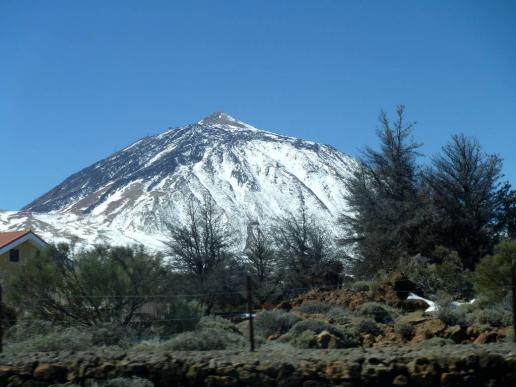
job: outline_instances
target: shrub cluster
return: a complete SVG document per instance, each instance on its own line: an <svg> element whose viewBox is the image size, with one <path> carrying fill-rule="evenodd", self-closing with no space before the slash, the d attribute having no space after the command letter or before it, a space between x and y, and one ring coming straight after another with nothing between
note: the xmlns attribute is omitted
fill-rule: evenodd
<svg viewBox="0 0 516 387"><path fill-rule="evenodd" d="M105 381L92 381L90 387L154 387L154 384L150 381L146 379L135 377L130 378L126 378L118 377L120 378L109 379Z"/></svg>
<svg viewBox="0 0 516 387"><path fill-rule="evenodd" d="M242 349L246 347L247 343L245 339L234 324L227 320L219 317L203 317L199 322L197 330L180 333L173 336L170 339L161 341L157 340L146 341L134 346L133 350L138 351L152 350L173 351L204 351L213 350Z"/></svg>
<svg viewBox="0 0 516 387"><path fill-rule="evenodd" d="M415 330L413 326L411 324L401 321L397 321L395 324L394 328L396 333L404 340L408 341L408 340L412 339Z"/></svg>
<svg viewBox="0 0 516 387"><path fill-rule="evenodd" d="M372 318L375 322L386 324L390 324L394 322L394 318L397 316L398 312L394 309L385 305L379 303L373 302L366 302L359 307L356 311L357 316Z"/></svg>
<svg viewBox="0 0 516 387"><path fill-rule="evenodd" d="M355 326L356 331L359 333L364 334L368 334L377 335L382 332L381 331L377 324L374 320L370 319L361 319Z"/></svg>
<svg viewBox="0 0 516 387"><path fill-rule="evenodd" d="M312 300L305 302L297 308L298 311L303 313L310 314L326 314L332 309L334 305L331 303L323 301L315 300Z"/></svg>
<svg viewBox="0 0 516 387"><path fill-rule="evenodd" d="M265 337L268 337L274 334L281 334L285 333L301 319L293 314L282 310L265 310L256 314L254 321L255 327L257 332Z"/></svg>
<svg viewBox="0 0 516 387"><path fill-rule="evenodd" d="M371 288L371 283L368 281L356 281L351 284L351 289L354 291L361 291L361 292L365 291L369 291Z"/></svg>
<svg viewBox="0 0 516 387"><path fill-rule="evenodd" d="M338 338L340 348L348 348L357 346L359 342L356 334L354 331L318 320L302 320L297 323L290 329L288 333L282 336L281 339L284 342L288 342L296 347L305 348L312 348L316 347L315 336L321 332L326 331Z"/></svg>

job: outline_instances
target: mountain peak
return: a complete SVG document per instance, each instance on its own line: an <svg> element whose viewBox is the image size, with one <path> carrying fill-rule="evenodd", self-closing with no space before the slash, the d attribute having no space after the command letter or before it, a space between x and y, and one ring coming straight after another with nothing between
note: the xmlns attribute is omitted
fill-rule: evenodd
<svg viewBox="0 0 516 387"><path fill-rule="evenodd" d="M237 127L246 128L247 125L231 116L223 112L214 112L204 118L197 123L200 125L227 125Z"/></svg>
<svg viewBox="0 0 516 387"><path fill-rule="evenodd" d="M87 248L95 244L125 245L137 243L167 253L166 241L170 238L167 224L185 225L189 218L188 209L192 202L198 204L206 194L213 199L227 226L243 249L250 225L255 222L268 228L274 218L298 211L300 205L306 206L307 214L330 230L337 230L338 215L348 210L341 198L347 195L346 179L354 173L355 164L352 159L331 148L314 143L261 130L221 112L210 115L199 122L172 129L161 134L147 137L70 176L66 180L26 206L23 212L0 214L0 231L30 226L49 241L61 242L70 237L77 238L78 246Z"/></svg>

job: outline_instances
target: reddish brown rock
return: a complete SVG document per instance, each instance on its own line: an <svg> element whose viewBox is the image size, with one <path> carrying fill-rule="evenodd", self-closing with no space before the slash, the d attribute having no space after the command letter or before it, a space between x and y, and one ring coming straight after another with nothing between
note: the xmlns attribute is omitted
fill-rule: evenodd
<svg viewBox="0 0 516 387"><path fill-rule="evenodd" d="M41 380L57 382L61 382L65 381L67 372L67 368L60 364L40 363L35 369L33 373L33 377L38 380Z"/></svg>

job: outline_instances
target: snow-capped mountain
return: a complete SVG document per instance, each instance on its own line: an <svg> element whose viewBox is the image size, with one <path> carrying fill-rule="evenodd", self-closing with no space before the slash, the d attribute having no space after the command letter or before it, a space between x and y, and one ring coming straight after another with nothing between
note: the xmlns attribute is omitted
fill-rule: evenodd
<svg viewBox="0 0 516 387"><path fill-rule="evenodd" d="M18 212L0 212L0 230L25 228L30 227L47 239L56 241L74 238L81 244L101 243L126 244L142 243L155 250L162 250L167 236L166 223L182 223L189 200L201 199L204 194L210 195L221 210L239 238L244 242L248 225L253 222L269 223L273 217L281 215L286 211L296 212L303 202L310 216L334 230L337 217L346 209L343 198L346 192L345 182L355 166L355 161L332 147L260 130L223 113L215 113L194 124L167 130L160 134L144 138L69 177L60 184Z"/></svg>

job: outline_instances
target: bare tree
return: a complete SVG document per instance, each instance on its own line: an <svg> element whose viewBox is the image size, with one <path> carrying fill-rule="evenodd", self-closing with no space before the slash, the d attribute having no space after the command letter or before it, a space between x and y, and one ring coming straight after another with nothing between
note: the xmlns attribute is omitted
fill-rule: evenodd
<svg viewBox="0 0 516 387"><path fill-rule="evenodd" d="M271 238L261 225L255 225L250 227L247 241L247 245L244 253L250 273L255 277L259 285L263 285L267 281L273 276L276 264L276 255L273 246L273 242Z"/></svg>
<svg viewBox="0 0 516 387"><path fill-rule="evenodd" d="M236 241L230 228L211 196L205 194L200 203L193 199L188 203L186 223L179 225L168 225L171 240L167 243L170 254L173 258L172 267L187 276L195 290L213 294L230 289L231 275L238 266L234 264L234 250L236 246ZM215 296L204 298L208 313L215 301Z"/></svg>
<svg viewBox="0 0 516 387"><path fill-rule="evenodd" d="M270 230L266 229L262 226L258 224L249 226L246 247L244 251L244 263L247 271L256 282L256 287L254 293L258 303L262 304L278 291L280 283L278 273L278 268L277 255L274 246L274 241L270 234Z"/></svg>
<svg viewBox="0 0 516 387"><path fill-rule="evenodd" d="M342 262L338 259L335 247L329 236L329 232L318 225L309 217L303 205L297 214L288 214L277 219L274 228L275 244L278 250L278 260L284 283L288 287L314 287L328 285L336 285L340 283L340 277L343 267Z"/></svg>

